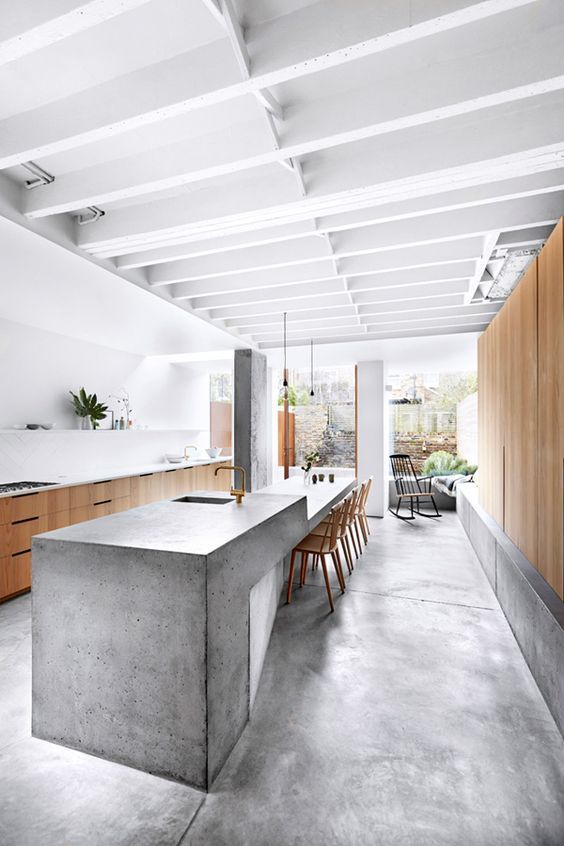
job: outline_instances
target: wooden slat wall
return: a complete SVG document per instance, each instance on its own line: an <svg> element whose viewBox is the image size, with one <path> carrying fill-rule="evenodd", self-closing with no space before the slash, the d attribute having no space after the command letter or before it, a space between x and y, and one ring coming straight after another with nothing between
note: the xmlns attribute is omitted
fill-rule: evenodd
<svg viewBox="0 0 564 846"><path fill-rule="evenodd" d="M479 490L480 502L560 596L564 597L564 227L562 219L538 258L531 266L505 305L478 341L478 366Z"/></svg>
<svg viewBox="0 0 564 846"><path fill-rule="evenodd" d="M539 537L537 569L559 594L564 598L564 226L562 218L539 256L538 339L539 373L538 395L539 423L538 466Z"/></svg>

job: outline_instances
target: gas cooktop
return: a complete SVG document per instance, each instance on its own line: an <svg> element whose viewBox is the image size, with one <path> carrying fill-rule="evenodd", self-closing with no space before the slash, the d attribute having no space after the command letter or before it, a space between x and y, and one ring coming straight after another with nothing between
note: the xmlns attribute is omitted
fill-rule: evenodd
<svg viewBox="0 0 564 846"><path fill-rule="evenodd" d="M23 491L24 490L37 488L58 483L46 482L20 481L4 484L0 484L0 494Z"/></svg>

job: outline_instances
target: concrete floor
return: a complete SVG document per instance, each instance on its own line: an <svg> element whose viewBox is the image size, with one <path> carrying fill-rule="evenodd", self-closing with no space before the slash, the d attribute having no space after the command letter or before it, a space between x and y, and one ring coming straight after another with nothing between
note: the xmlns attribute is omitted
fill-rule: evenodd
<svg viewBox="0 0 564 846"><path fill-rule="evenodd" d="M315 846L319 844L414 846L560 846L564 841L564 745L455 514L447 514L439 521L400 522L391 517L371 521L373 536L332 616L328 614L326 596L317 574L278 614L252 719L208 797L161 779L30 738L29 596L0 605L0 843L4 846L170 846Z"/></svg>

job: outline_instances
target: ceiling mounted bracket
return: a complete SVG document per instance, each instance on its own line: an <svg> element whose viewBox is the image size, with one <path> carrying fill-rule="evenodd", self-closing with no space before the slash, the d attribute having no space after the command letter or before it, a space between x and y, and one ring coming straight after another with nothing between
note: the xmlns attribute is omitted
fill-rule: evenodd
<svg viewBox="0 0 564 846"><path fill-rule="evenodd" d="M33 180L26 180L25 185L26 189L30 190L41 186L53 183L56 177L49 173L32 161L20 165L35 177Z"/></svg>
<svg viewBox="0 0 564 846"><path fill-rule="evenodd" d="M95 206L88 206L86 212L79 214L77 220L79 225L83 226L95 222L105 215L105 211Z"/></svg>

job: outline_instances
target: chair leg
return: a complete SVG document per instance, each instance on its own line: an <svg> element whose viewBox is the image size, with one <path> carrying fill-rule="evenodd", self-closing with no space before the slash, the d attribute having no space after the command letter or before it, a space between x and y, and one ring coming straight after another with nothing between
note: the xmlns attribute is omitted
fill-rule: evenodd
<svg viewBox="0 0 564 846"><path fill-rule="evenodd" d="M342 594L345 592L346 587L339 553L337 547L331 554L331 555L336 573L340 588Z"/></svg>
<svg viewBox="0 0 564 846"><path fill-rule="evenodd" d="M302 588L306 581L306 577L308 557L309 557L307 552L302 552L301 557L301 561L300 584Z"/></svg>
<svg viewBox="0 0 564 846"><path fill-rule="evenodd" d="M368 536L365 529L362 518L360 514L358 514L356 519L358 524L360 527L365 544L366 546L368 542Z"/></svg>
<svg viewBox="0 0 564 846"><path fill-rule="evenodd" d="M332 593L325 559L325 555L321 555L321 561L324 578L330 606L331 612L334 612L334 605Z"/></svg>
<svg viewBox="0 0 564 846"><path fill-rule="evenodd" d="M355 570L354 569L354 564L351 551L349 539L347 532L344 533L342 540L343 545L346 549L347 561L350 566L351 571Z"/></svg>
<svg viewBox="0 0 564 846"><path fill-rule="evenodd" d="M293 549L291 555L291 559L289 573L288 577L287 600L288 605L291 601L292 590L293 574L294 576L295 559L297 554L297 550Z"/></svg>
<svg viewBox="0 0 564 846"><path fill-rule="evenodd" d="M352 574L353 567L348 554L343 535L340 540L342 552L343 552L349 575Z"/></svg>
<svg viewBox="0 0 564 846"><path fill-rule="evenodd" d="M366 511L364 510L361 515L366 528L367 534L370 535L371 531L368 519L367 518Z"/></svg>
<svg viewBox="0 0 564 846"><path fill-rule="evenodd" d="M355 528L356 535L357 537L359 550L362 552L362 546L358 524L358 523L356 516L353 524Z"/></svg>
<svg viewBox="0 0 564 846"><path fill-rule="evenodd" d="M358 560L360 557L360 553L357 548L356 542L353 530L352 529L352 522L348 527L348 531L349 531L353 546L355 554L355 556Z"/></svg>

